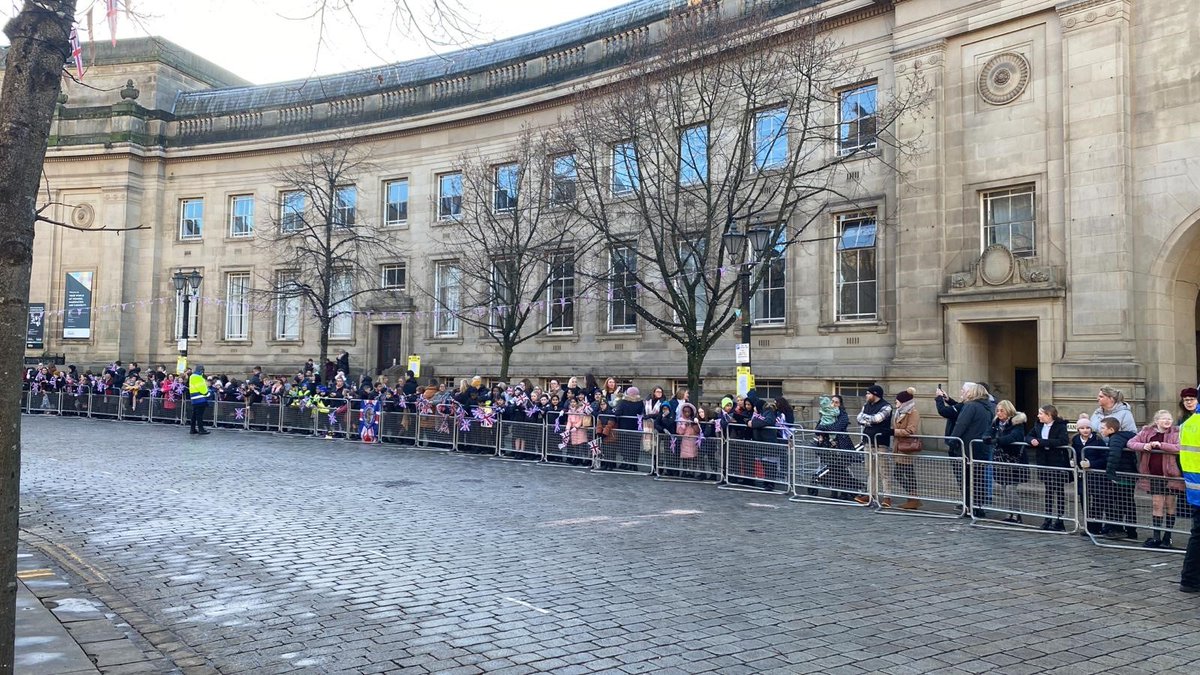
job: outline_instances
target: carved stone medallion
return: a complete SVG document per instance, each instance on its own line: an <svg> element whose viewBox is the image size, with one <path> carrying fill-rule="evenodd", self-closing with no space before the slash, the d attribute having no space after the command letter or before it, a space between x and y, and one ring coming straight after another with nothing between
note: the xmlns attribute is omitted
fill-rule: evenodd
<svg viewBox="0 0 1200 675"><path fill-rule="evenodd" d="M992 57L981 68L978 81L979 96L988 103L996 106L1008 104L1018 98L1026 90L1030 76L1030 65L1023 55L1011 52L1007 52Z"/></svg>
<svg viewBox="0 0 1200 675"><path fill-rule="evenodd" d="M95 214L94 209L90 204L85 203L76 206L71 210L70 217L70 224L76 227L85 228L90 228L94 223Z"/></svg>
<svg viewBox="0 0 1200 675"><path fill-rule="evenodd" d="M1012 278L1015 266L1015 259L1007 247L997 244L993 244L984 251L979 261L978 266L980 278L988 285L995 286L1006 284Z"/></svg>

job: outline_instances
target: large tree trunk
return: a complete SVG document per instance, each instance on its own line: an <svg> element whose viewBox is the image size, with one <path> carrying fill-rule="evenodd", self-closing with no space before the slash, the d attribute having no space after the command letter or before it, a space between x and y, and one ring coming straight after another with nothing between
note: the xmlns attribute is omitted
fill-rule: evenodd
<svg viewBox="0 0 1200 675"><path fill-rule="evenodd" d="M41 1L38 7L28 0L19 14L4 27L10 41L0 101L0 585L0 672L14 670L14 648L20 461L20 397L37 194L52 117L61 86L64 62L69 58L69 33L75 10L75 0Z"/></svg>
<svg viewBox="0 0 1200 675"><path fill-rule="evenodd" d="M508 383L508 375L511 358L514 349L511 344L501 344L501 362L499 376L499 380Z"/></svg>
<svg viewBox="0 0 1200 675"><path fill-rule="evenodd" d="M706 351L702 351L696 347L692 347L687 350L687 376L688 388L690 392L690 400L694 402L699 401L702 394L701 387L701 371L706 355Z"/></svg>

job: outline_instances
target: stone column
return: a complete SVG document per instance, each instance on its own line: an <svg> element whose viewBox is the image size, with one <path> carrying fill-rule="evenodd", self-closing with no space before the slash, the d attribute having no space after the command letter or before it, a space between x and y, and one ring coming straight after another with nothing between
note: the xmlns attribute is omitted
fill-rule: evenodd
<svg viewBox="0 0 1200 675"><path fill-rule="evenodd" d="M1133 296L1132 155L1130 24L1130 0L1069 0L1057 4L1063 35L1066 239L1069 279L1067 327L1064 361L1094 370L1098 360L1110 378L1136 379L1135 330L1131 306Z"/></svg>
<svg viewBox="0 0 1200 675"><path fill-rule="evenodd" d="M897 129L898 142L912 146L919 153L912 164L901 164L902 175L896 183L897 204L895 226L891 228L895 254L894 263L895 304L896 364L945 364L942 313L938 298L944 279L943 251L945 210L945 165L944 122L946 114L944 86L945 40L900 49L893 53L897 92L920 88L927 92L928 99L924 107L903 117Z"/></svg>

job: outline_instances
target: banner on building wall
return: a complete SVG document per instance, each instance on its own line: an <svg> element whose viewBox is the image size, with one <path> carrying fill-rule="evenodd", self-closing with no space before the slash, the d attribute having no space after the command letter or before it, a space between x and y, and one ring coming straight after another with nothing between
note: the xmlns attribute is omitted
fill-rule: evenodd
<svg viewBox="0 0 1200 675"><path fill-rule="evenodd" d="M67 272L66 277L66 283L64 293L64 303L65 311L63 327L63 339L87 339L91 337L91 316L93 272Z"/></svg>
<svg viewBox="0 0 1200 675"><path fill-rule="evenodd" d="M29 303L28 308L27 339L26 349L44 349L45 310L45 303Z"/></svg>

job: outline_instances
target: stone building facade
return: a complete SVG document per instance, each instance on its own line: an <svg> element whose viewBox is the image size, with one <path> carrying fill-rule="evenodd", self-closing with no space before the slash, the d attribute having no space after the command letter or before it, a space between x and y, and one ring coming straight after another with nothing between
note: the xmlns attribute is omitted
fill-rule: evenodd
<svg viewBox="0 0 1200 675"><path fill-rule="evenodd" d="M827 391L856 392L874 381L928 395L937 384L983 381L1027 411L1048 400L1068 414L1093 409L1098 385L1114 384L1126 392L1141 420L1160 406L1173 409L1177 390L1197 382L1197 304L1200 274L1200 69L1185 48L1200 39L1200 5L1192 0L724 0L702 4L729 16L765 5L773 15L821 12L827 29L855 53L882 97L908 72L919 70L932 88L933 101L899 130L923 149L904 176L878 172L864 177L865 197L878 224L872 246L875 305L848 319L837 308L840 211L833 203L813 243L788 251L783 320L756 327L752 344L758 381L802 401ZM242 237L247 214L262 228L281 188L269 177L307 144L348 136L372 141L379 175L355 186L360 225L387 228L407 257L392 262L392 281L432 280L439 177L465 149L498 147L527 126L550 124L570 105L572 93L612 75L614 49L630 39L652 39L669 14L689 3L640 0L573 23L456 54L299 82L254 86L162 40L133 40L100 46L85 89L69 83L55 123L45 168L52 201L75 205L55 215L78 226L149 227L124 234L78 232L39 224L31 301L46 304L45 350L85 366L121 359L173 364L178 330L171 273L199 268L205 279L191 355L213 372L243 373L254 365L289 374L316 353L315 326L304 320L297 335L282 340L274 311L251 312L231 338L225 299L232 283L266 273L253 236ZM515 352L512 372L535 380L593 371L646 385L684 378L683 353L648 326L621 332L609 331L603 308L583 308L572 332L533 339ZM409 289L399 288L366 304L331 345L371 372L416 353L437 376L490 375L500 360L489 343L465 328L455 337L436 337L430 320L412 314L422 303ZM69 272L94 272L89 336L64 338L64 283ZM710 353L704 376L709 390L732 389L733 334ZM388 190L406 180L406 216L389 224ZM183 232L185 218L202 220L202 230Z"/></svg>

